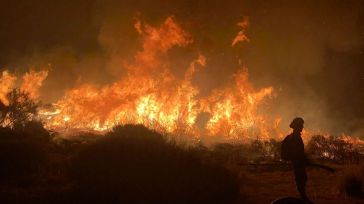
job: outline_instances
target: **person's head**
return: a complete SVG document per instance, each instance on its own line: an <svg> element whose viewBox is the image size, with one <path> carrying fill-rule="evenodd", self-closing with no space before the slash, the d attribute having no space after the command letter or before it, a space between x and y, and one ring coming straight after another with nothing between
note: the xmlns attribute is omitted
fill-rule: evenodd
<svg viewBox="0 0 364 204"><path fill-rule="evenodd" d="M298 118L294 118L292 122L290 123L289 127L293 129L294 132L302 132L303 128L304 120L300 117L296 117Z"/></svg>

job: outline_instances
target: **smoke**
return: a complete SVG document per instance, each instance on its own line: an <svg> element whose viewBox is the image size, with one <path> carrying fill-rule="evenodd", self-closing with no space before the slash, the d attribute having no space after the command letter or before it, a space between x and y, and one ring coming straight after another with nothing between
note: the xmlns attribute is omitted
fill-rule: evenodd
<svg viewBox="0 0 364 204"><path fill-rule="evenodd" d="M362 59L364 22L363 13L363 3L359 0L344 1L338 0L308 1L252 1L214 0L210 1L196 0L154 0L95 1L77 0L67 4L63 1L48 1L36 0L15 2L10 0L0 2L0 39L4 39L0 48L0 68L6 68L18 72L26 72L29 68L49 70L47 78L44 82L41 91L42 101L51 102L61 97L65 90L84 82L90 82L100 85L112 82L126 74L125 62L132 61L135 53L141 50L140 43L140 36L134 25L136 17L153 25L158 25L171 15L190 33L193 39L191 46L184 48L173 48L167 55L173 72L183 78L183 74L191 61L201 53L206 57L206 67L195 74L193 81L196 86L200 87L201 95L208 95L213 89L222 87L231 81L231 76L243 65L248 67L250 80L258 88L273 86L276 97L271 101L269 111L273 115L282 115L282 127L286 127L294 116L303 116L308 127L331 131L336 134L343 132L360 136L363 132L364 120L364 112L362 104L364 100L364 74L361 70L364 63ZM247 15L251 21L244 33L249 39L249 43L240 43L231 48L231 42L241 29L237 24Z"/></svg>
<svg viewBox="0 0 364 204"><path fill-rule="evenodd" d="M300 2L276 1L272 3L257 2L253 12L248 12L251 20L251 25L249 29L249 34L251 41L244 53L244 59L250 70L251 78L255 85L260 85L264 86L268 83L272 84L276 89L278 96L274 102L274 112L283 116L282 125L287 125L294 116L303 116L306 120L306 126L315 129L327 130L335 134L340 134L344 132L349 132L354 135L360 136L356 130L364 125L358 118L363 118L363 111L359 101L364 101L364 97L362 93L364 82L362 78L364 71L359 71L363 65L363 60L359 60L363 46L363 35L362 31L363 25L363 5L356 1L345 2L341 1L324 1L316 2L310 1ZM354 93L350 90L359 89Z"/></svg>

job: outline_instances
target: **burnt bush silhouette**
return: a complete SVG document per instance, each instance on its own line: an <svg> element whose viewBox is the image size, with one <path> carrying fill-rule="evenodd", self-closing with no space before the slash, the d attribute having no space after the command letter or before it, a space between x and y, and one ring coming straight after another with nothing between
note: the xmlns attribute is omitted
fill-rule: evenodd
<svg viewBox="0 0 364 204"><path fill-rule="evenodd" d="M37 114L38 103L34 101L30 98L29 94L17 88L15 88L7 94L7 105L0 101L0 183L10 183L16 185L29 185L36 180L42 165L45 163L47 156L47 149L49 146L50 136L47 130L44 129L42 123L36 120Z"/></svg>
<svg viewBox="0 0 364 204"><path fill-rule="evenodd" d="M71 162L70 175L75 182L76 188L68 196L72 201L94 203L230 203L237 199L239 194L239 186L234 176L221 167L202 161L196 153L166 140L163 136L140 125L127 125L116 127L103 138L84 147Z"/></svg>
<svg viewBox="0 0 364 204"><path fill-rule="evenodd" d="M18 88L15 88L5 95L9 103L5 104L0 100L0 125L4 127L18 128L22 128L28 123L36 120L37 115L38 103L31 99L29 93L23 91Z"/></svg>

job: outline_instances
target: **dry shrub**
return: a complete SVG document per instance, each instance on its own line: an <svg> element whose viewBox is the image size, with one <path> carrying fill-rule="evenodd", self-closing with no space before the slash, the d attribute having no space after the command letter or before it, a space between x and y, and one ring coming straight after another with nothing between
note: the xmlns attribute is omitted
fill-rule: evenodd
<svg viewBox="0 0 364 204"><path fill-rule="evenodd" d="M327 161L331 161L339 163L355 162L359 162L363 160L364 156L360 148L340 138L334 137L325 137L320 135L316 135L312 137L307 146L307 151L311 157L318 160Z"/></svg>
<svg viewBox="0 0 364 204"><path fill-rule="evenodd" d="M76 187L74 191L68 195L68 199L82 203L209 203L230 203L237 199L239 192L239 186L234 176L222 167L204 162L200 159L196 152L183 148L165 140L163 136L140 125L117 126L103 138L95 142L84 147L71 162L70 175L75 182Z"/></svg>
<svg viewBox="0 0 364 204"><path fill-rule="evenodd" d="M259 140L254 140L249 143L243 143L245 144L239 143L235 144L229 143L218 143L213 146L210 153L211 157L215 159L217 162L221 163L250 164L267 163L274 162L278 162L280 158L279 152L280 144L278 141L274 140L263 141Z"/></svg>

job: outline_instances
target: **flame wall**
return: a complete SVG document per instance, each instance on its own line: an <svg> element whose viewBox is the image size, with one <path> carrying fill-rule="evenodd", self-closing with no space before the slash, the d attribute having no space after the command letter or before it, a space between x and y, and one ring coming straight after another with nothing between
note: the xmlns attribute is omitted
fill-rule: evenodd
<svg viewBox="0 0 364 204"><path fill-rule="evenodd" d="M29 70L49 70L48 75L39 91L41 100L45 103L54 103L64 96L66 92L90 83L97 91L128 76L130 70L128 66L137 66L136 53L141 52L147 30L142 22L148 22L152 28L159 28L168 16L174 14L180 26L191 35L186 40L194 40L186 45L175 45L159 56L158 61L167 62L170 73L178 80L183 80L187 69L192 61L199 58L199 53L205 57L206 66L196 65L197 69L190 82L198 89L197 97L206 98L212 95L213 90L223 90L227 87L233 87L234 80L230 77L239 72L243 65L249 67L249 79L254 85L254 91L273 86L272 96L279 96L262 102L256 112L260 115L268 115L274 118L278 115L282 118L280 128L286 130L291 119L298 115L306 119L306 127L313 129L323 129L338 135L344 132L361 136L363 132L364 111L362 107L363 95L363 44L362 32L364 27L363 2L359 0L340 1L336 0L308 1L260 1L252 0L236 1L232 0L220 1L186 0L156 1L142 0L101 1L97 0L53 1L42 1L36 0L22 1L2 0L0 4L0 68L20 76ZM202 112L195 119L202 126L206 123L209 113ZM133 17L137 17L139 11L141 22L133 26ZM242 20L249 15L250 22Z"/></svg>

